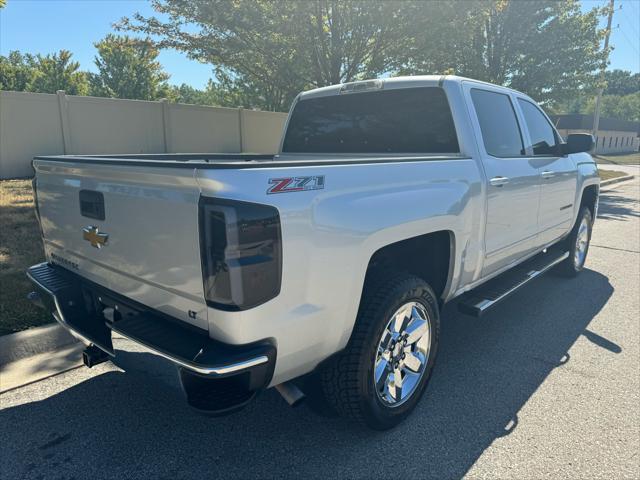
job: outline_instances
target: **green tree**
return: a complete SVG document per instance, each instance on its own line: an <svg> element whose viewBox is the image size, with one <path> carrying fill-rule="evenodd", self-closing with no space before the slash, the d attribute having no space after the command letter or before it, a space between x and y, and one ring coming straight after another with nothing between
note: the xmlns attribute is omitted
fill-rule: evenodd
<svg viewBox="0 0 640 480"><path fill-rule="evenodd" d="M172 86L168 95L169 99L175 102L198 105L211 105L205 95L205 92L183 83L181 86Z"/></svg>
<svg viewBox="0 0 640 480"><path fill-rule="evenodd" d="M76 95L86 95L88 91L88 82L86 73L79 70L79 63L72 60L72 53L66 50L62 50L58 53L45 55L28 56L28 62L36 71L35 77L31 80L27 86L28 91L43 93L54 93L58 90L64 90L67 94Z"/></svg>
<svg viewBox="0 0 640 480"><path fill-rule="evenodd" d="M186 52L190 57L216 66L215 72L220 85L230 88L245 105L284 111L299 90L387 74L431 74L454 73L517 88L550 105L572 95L593 90L597 82L596 72L605 59L599 45L603 33L597 28L602 9L582 13L577 0L558 1L470 0L459 2L328 0L271 1L267 0L212 0L207 2L184 0L152 0L153 8L166 17L167 21L137 14L120 22L117 28L146 34L158 39L157 45L162 48L173 48Z"/></svg>
<svg viewBox="0 0 640 480"><path fill-rule="evenodd" d="M636 92L628 95L603 95L601 106L601 116L615 118L625 120L640 122L640 92ZM585 108L583 113L594 114L595 99L590 99Z"/></svg>
<svg viewBox="0 0 640 480"><path fill-rule="evenodd" d="M101 96L134 99L153 100L167 96L169 91L167 82L169 75L164 72L162 66L157 60L159 51L149 39L138 39L110 34L95 44L99 54L95 57L95 64L99 73L90 75L91 91L92 95Z"/></svg>
<svg viewBox="0 0 640 480"><path fill-rule="evenodd" d="M18 51L12 51L6 56L0 56L0 90L13 91L26 91L38 73L33 64L34 60L32 56L28 54L23 54Z"/></svg>
<svg viewBox="0 0 640 480"><path fill-rule="evenodd" d="M605 79L606 83L605 94L614 95L627 95L640 92L640 73L633 74L629 71L617 69L605 72Z"/></svg>
<svg viewBox="0 0 640 480"><path fill-rule="evenodd" d="M153 0L154 10L167 16L166 21L137 14L120 22L118 28L145 34L159 39L157 45L162 48L172 48L186 52L189 57L216 66L216 75L220 83L230 88L233 96L240 95L244 106L258 106L274 110L286 110L294 97L302 89L350 81L385 73L392 62L387 52L389 47L403 41L407 30L403 27L409 19L402 17L402 4L388 1L338 0L274 1L266 0L212 0L207 2L183 0Z"/></svg>
<svg viewBox="0 0 640 480"><path fill-rule="evenodd" d="M578 2L574 0L560 2L553 0L523 1L510 0L472 0L464 2L426 2L413 5L415 12L411 17L418 19L414 28L414 40L404 56L398 55L398 71L405 74L428 73L451 73L508 86L527 93L537 100L551 104L585 91L594 91L597 80L596 72L605 58L599 46L603 31L598 30L598 21L602 12L599 8L583 13ZM434 17L438 18L438 23L431 22Z"/></svg>
<svg viewBox="0 0 640 480"><path fill-rule="evenodd" d="M605 72L606 86L602 100L601 115L605 117L610 117L633 121L640 121L640 74L634 74L630 72L617 69ZM595 95L590 93L570 96L554 105L553 112L559 114L571 113L594 114Z"/></svg>
<svg viewBox="0 0 640 480"><path fill-rule="evenodd" d="M200 90L185 84L172 87L169 93L168 98L173 101L181 103L229 107L238 107L253 108L259 106L264 99L260 92L254 90L249 86L241 84L237 78L233 80L227 77L223 77L222 79L215 82L210 79L204 89Z"/></svg>
<svg viewBox="0 0 640 480"><path fill-rule="evenodd" d="M640 122L640 91L626 95L603 95L601 106L601 116L626 120ZM589 96L579 95L567 101L557 104L551 113L558 114L569 114L576 113L592 115L594 112L595 96Z"/></svg>
<svg viewBox="0 0 640 480"><path fill-rule="evenodd" d="M220 101L221 93L219 90L219 86L210 79L204 90L197 89L184 83L179 86L173 86L168 96L169 99L175 102L198 105L222 106Z"/></svg>

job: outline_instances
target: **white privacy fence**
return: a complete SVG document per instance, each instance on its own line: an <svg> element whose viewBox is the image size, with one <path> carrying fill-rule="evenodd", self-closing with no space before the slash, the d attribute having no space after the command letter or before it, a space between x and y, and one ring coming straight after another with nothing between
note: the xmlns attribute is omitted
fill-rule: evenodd
<svg viewBox="0 0 640 480"><path fill-rule="evenodd" d="M1 91L0 96L0 179L32 176L31 161L35 155L143 153L201 153L205 152L238 153L276 153L287 114L283 113L169 103L165 101L142 101L66 95L62 92L47 94Z"/></svg>

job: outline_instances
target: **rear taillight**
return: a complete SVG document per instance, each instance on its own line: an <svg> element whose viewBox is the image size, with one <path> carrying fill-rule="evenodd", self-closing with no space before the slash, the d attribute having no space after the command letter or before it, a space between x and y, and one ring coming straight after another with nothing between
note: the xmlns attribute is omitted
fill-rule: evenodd
<svg viewBox="0 0 640 480"><path fill-rule="evenodd" d="M259 204L202 197L200 201L200 241L205 298L209 306L224 310L243 310L257 306L279 295L281 282L282 260L280 218L276 208Z"/></svg>

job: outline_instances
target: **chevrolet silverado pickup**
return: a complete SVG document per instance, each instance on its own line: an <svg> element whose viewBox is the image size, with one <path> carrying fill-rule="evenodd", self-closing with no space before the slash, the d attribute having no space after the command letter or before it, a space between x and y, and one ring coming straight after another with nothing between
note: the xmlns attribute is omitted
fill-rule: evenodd
<svg viewBox="0 0 640 480"><path fill-rule="evenodd" d="M576 133L563 140L540 107L528 96L507 88L453 76L420 76L361 81L302 92L293 103L277 155L225 154L170 154L67 156L42 156L34 158L36 211L41 227L47 261L27 270L35 288L30 297L87 345L83 358L88 367L116 356L111 334L116 333L176 365L188 404L213 415L232 412L247 404L258 392L274 386L292 405L306 395L323 401L329 410L377 429L391 428L410 414L426 389L438 351L441 305L455 299L460 310L476 317L548 269L572 277L583 269L598 205L599 175L591 155L593 137Z"/></svg>

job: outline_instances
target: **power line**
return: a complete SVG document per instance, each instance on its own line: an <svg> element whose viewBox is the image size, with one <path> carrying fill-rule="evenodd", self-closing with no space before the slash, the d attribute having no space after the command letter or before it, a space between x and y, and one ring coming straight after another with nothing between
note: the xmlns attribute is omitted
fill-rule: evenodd
<svg viewBox="0 0 640 480"><path fill-rule="evenodd" d="M637 10L637 14L640 15L640 2L634 1L630 1L623 4L627 6L627 7L632 6L631 10L636 11L636 8L634 7L638 7Z"/></svg>
<svg viewBox="0 0 640 480"><path fill-rule="evenodd" d="M622 16L628 21L627 26L630 27L634 35L638 38L640 37L640 34L638 34L638 31L631 21L627 16Z"/></svg>
<svg viewBox="0 0 640 480"><path fill-rule="evenodd" d="M636 27L631 19L635 12L632 12L631 15L625 15L623 12L622 18L627 21L627 26L631 28L636 38L639 38L640 36ZM625 4L628 8L633 3L625 3ZM636 18L640 17L640 9L637 13ZM622 10L622 4L619 9ZM630 10L634 10L633 8ZM629 8L626 9L629 10Z"/></svg>
<svg viewBox="0 0 640 480"><path fill-rule="evenodd" d="M604 85L606 64L609 56L608 49L611 31L612 22L614 11L614 0L610 0L609 2L606 34L604 42L604 51L606 55L605 62L603 65L600 75L600 83ZM598 93L595 102L594 114L592 127L592 136L597 136L599 125L601 102L604 89L602 85L598 90Z"/></svg>
<svg viewBox="0 0 640 480"><path fill-rule="evenodd" d="M618 31L620 31L623 35L625 39L629 44L634 51L640 55L640 50L639 52L638 48L633 42L627 35L625 31L619 25L616 27Z"/></svg>

